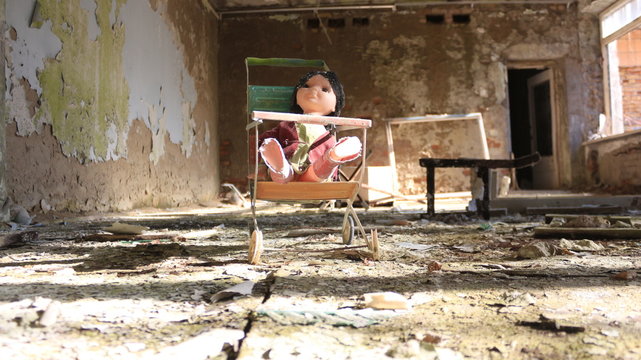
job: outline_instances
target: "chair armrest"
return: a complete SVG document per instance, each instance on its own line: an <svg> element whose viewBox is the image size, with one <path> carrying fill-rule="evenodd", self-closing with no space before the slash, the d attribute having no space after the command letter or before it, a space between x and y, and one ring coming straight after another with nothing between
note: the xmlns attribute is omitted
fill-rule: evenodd
<svg viewBox="0 0 641 360"><path fill-rule="evenodd" d="M252 119L256 121L259 120L266 120L287 121L303 123L324 125L333 124L339 126L344 126L352 128L371 128L371 120L365 119L341 117L311 115L261 111L252 111Z"/></svg>

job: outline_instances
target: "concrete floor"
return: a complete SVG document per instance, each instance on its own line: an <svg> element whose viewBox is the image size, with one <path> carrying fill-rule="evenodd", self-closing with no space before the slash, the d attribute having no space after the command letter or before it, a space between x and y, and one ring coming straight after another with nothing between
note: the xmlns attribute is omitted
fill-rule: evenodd
<svg viewBox="0 0 641 360"><path fill-rule="evenodd" d="M176 359L349 359L353 358L480 359L641 359L641 311L637 306L641 285L635 274L641 270L641 239L593 240L591 248L581 248L578 240L534 239L532 230L543 223L543 216L505 216L486 221L456 213L422 220L419 209L396 207L357 210L368 234L376 228L383 255L375 261L367 248L345 248L340 238L341 209L327 210L285 205L260 208L258 222L265 235L265 252L259 265L246 264L249 210L231 206L161 211L151 210L80 218L56 216L38 225L12 230L38 234L0 251L0 353L7 359ZM367 306L366 293L392 292L403 298L408 310L376 310ZM146 238L121 238L95 237L114 222L147 226ZM518 256L533 243L554 250L535 259ZM242 284L248 294L214 301L225 289ZM634 217L635 226L641 226L641 219Z"/></svg>

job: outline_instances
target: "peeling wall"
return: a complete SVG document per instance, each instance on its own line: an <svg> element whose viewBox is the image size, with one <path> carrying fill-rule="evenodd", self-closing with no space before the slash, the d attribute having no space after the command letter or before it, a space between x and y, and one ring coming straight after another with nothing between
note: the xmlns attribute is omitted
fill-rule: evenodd
<svg viewBox="0 0 641 360"><path fill-rule="evenodd" d="M7 198L6 167L6 137L4 132L0 132L0 201L5 202ZM4 57L0 57L0 93L5 92L5 61ZM5 0L0 0L0 22L2 28L6 28L5 5ZM6 105L3 101L0 105L0 120L3 125L7 116L7 110ZM0 211L0 220L5 222L10 220L9 208L3 207Z"/></svg>
<svg viewBox="0 0 641 360"><path fill-rule="evenodd" d="M633 194L641 192L641 130L598 140L590 141L585 143L584 154L587 167L586 173L591 185L596 189L606 190L610 193Z"/></svg>
<svg viewBox="0 0 641 360"><path fill-rule="evenodd" d="M511 150L509 111L507 92L507 68L513 64L549 63L556 76L560 130L559 158L562 186L572 186L585 181L581 143L595 127L602 106L601 69L597 19L594 15L580 13L574 5L477 5L472 8L463 6L428 7L396 12L320 13L325 28L308 28L307 22L314 14L265 17L253 16L224 18L221 28L221 75L221 87L227 90L221 94L221 160L229 165L220 170L224 180L242 183L247 170L245 162L232 161L246 158L245 134L242 126L246 121L244 97L245 75L243 60L247 56L270 57L323 58L341 77L347 93L347 104L343 115L370 118L375 122L367 143L373 151L369 165L388 165L384 126L380 120L384 118L418 116L426 114L456 114L479 112L483 115L491 158L507 158ZM403 193L423 193L425 189L424 170L417 164L421 156L443 157L479 156L481 145L470 138L474 131L468 121L432 124L408 125L393 130L400 186ZM436 176L438 191L469 190L469 170L453 170ZM453 23L451 14L469 14L470 23ZM440 25L426 21L426 15L442 14L446 20ZM327 27L327 18L345 19L345 27ZM369 20L367 27L352 23L352 19L365 17ZM291 78L286 83L293 84L297 79Z"/></svg>
<svg viewBox="0 0 641 360"><path fill-rule="evenodd" d="M212 130L217 127L217 22L199 0L181 1L181 7L168 0L37 0L7 0L7 30L5 34L7 59L7 104L10 110L7 125L7 157L9 194L14 201L28 208L85 211L121 210L144 206L176 206L214 199L218 191L218 145Z"/></svg>

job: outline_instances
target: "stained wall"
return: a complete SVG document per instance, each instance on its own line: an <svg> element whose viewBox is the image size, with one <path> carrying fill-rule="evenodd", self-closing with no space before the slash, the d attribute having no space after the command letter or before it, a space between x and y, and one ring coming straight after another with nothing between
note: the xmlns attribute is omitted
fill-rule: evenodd
<svg viewBox="0 0 641 360"><path fill-rule="evenodd" d="M557 109L559 115L558 138L558 157L562 187L569 187L585 183L584 162L581 143L586 140L589 131L595 129L599 113L603 112L598 24L596 15L580 11L577 5L477 5L473 7L459 6L412 8L395 12L365 12L319 13L320 26L313 26L314 14L305 13L271 16L248 15L223 18L221 25L221 48L226 50L220 53L221 91L221 175L224 180L242 184L246 173L245 94L245 69L243 61L246 56L270 57L323 58L341 78L347 92L347 104L343 115L370 118L375 122L368 139L372 154L368 162L373 165L388 165L383 118L420 116L426 114L456 114L480 112L484 118L488 146L492 158L507 158L511 150L507 68L545 66L554 72ZM393 130L400 190L406 194L424 193L425 188L424 170L418 166L418 159L423 156L442 157L480 156L482 147L468 122L404 125ZM453 170L437 174L437 191L469 190L469 170ZM297 76L278 71L259 80L290 85L296 81ZM442 21L432 21L434 15L442 17Z"/></svg>
<svg viewBox="0 0 641 360"><path fill-rule="evenodd" d="M211 200L217 196L219 186L217 129L218 111L217 87L218 23L200 0L179 1L159 0L6 0L6 96L7 101L6 142L7 190L13 202L36 211L60 210L81 211L123 210L147 206L179 206Z"/></svg>
<svg viewBox="0 0 641 360"><path fill-rule="evenodd" d="M586 163L586 172L591 186L596 189L604 190L613 194L638 194L641 190L641 130L638 130L630 132L616 135L605 138L589 141L584 144Z"/></svg>

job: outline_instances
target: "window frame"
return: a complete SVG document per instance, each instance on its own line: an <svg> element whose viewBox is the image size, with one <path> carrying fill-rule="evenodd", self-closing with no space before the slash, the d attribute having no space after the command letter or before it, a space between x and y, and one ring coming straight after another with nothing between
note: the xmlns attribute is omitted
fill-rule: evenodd
<svg viewBox="0 0 641 360"><path fill-rule="evenodd" d="M611 136L625 133L623 119L616 121L612 118L612 102L610 80L610 63L608 45L616 41L633 30L641 29L641 0L619 0L607 8L599 14L600 35L601 49L603 61L604 97L605 112L607 123L604 136ZM604 36L604 24L608 22L618 11L624 11L623 17L628 16L625 13L627 5L636 6L637 13L635 18L627 19L627 23L617 26L613 24L613 29L605 29L606 34L608 35Z"/></svg>

